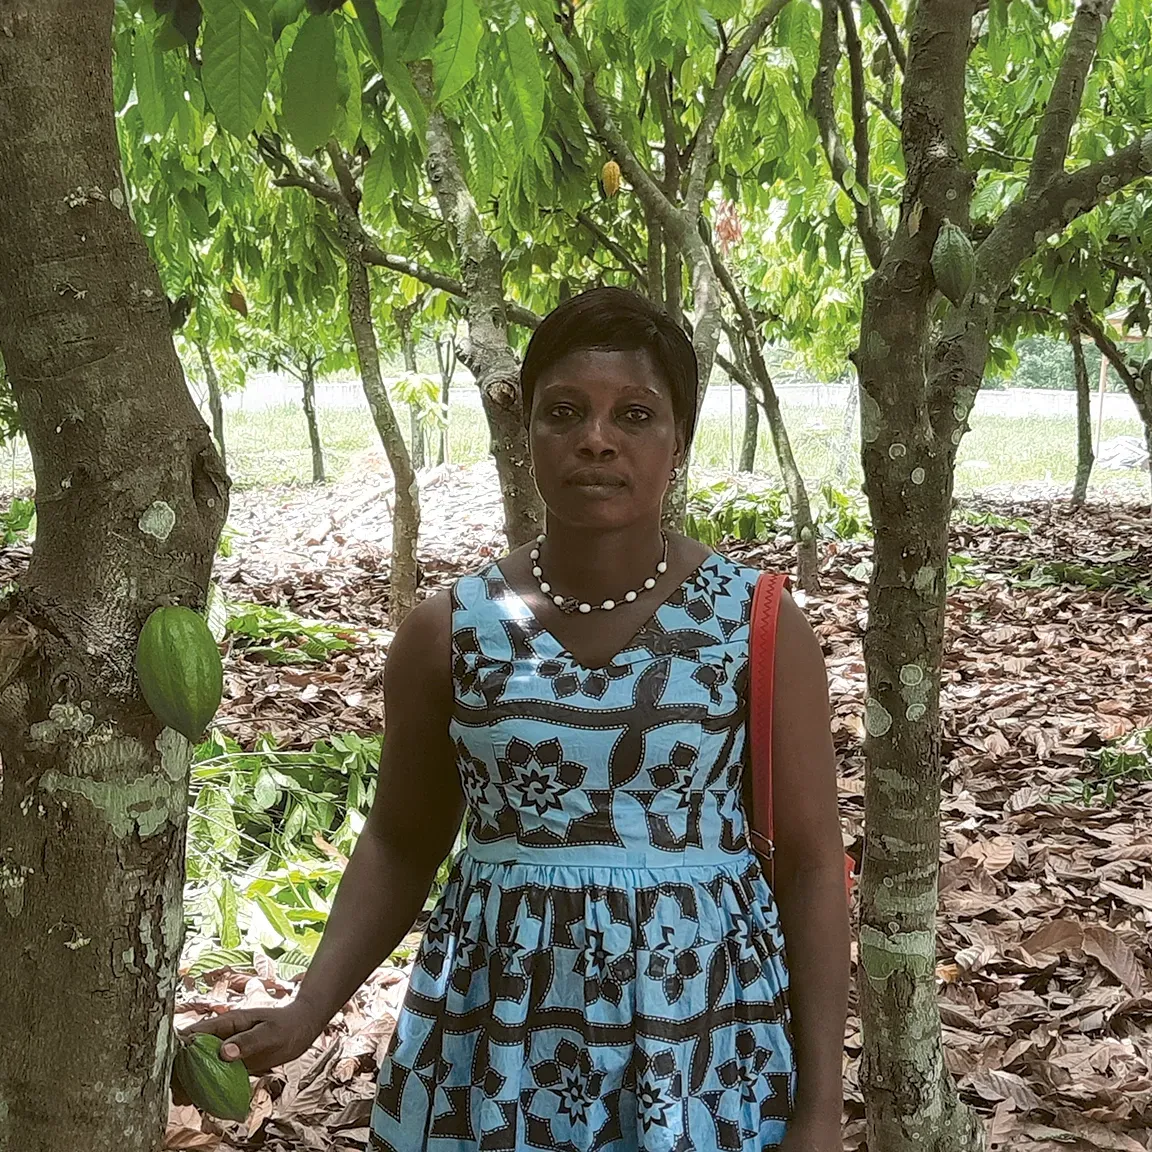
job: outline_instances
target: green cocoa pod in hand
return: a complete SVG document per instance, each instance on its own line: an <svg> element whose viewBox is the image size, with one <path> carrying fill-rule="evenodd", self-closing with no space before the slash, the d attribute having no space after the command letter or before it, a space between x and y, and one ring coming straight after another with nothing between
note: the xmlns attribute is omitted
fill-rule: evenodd
<svg viewBox="0 0 1152 1152"><path fill-rule="evenodd" d="M193 1104L202 1111L217 1118L239 1121L247 1119L251 1105L251 1088L246 1067L241 1060L225 1061L220 1058L221 1038L209 1033L201 1032L193 1035L188 1042L181 1041L174 1060L174 1071L180 1084Z"/></svg>
<svg viewBox="0 0 1152 1152"><path fill-rule="evenodd" d="M931 256L931 266L937 287L953 305L959 306L970 291L975 278L975 257L973 247L964 231L946 219L939 230Z"/></svg>
<svg viewBox="0 0 1152 1152"><path fill-rule="evenodd" d="M142 692L153 713L166 725L180 732L192 742L199 740L218 709L222 698L223 672L219 650L203 617L192 609L176 606L158 608L150 615L141 632L137 646L136 669Z"/></svg>

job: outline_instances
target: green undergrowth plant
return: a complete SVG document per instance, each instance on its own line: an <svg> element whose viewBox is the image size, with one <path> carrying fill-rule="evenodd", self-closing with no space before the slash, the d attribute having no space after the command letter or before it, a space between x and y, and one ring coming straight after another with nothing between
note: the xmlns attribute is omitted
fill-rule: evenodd
<svg viewBox="0 0 1152 1152"><path fill-rule="evenodd" d="M290 977L306 968L322 936L337 886L373 803L382 738L336 733L305 751L280 749L273 738L264 734L250 750L216 730L195 750L187 838L186 913L188 974L194 977L225 965L250 968L259 954L274 959L281 974ZM442 865L429 898L429 907L447 881L450 859Z"/></svg>
<svg viewBox="0 0 1152 1152"><path fill-rule="evenodd" d="M0 513L0 529L3 546L10 546L19 543L27 543L36 533L36 512L34 500L15 496L7 509Z"/></svg>
<svg viewBox="0 0 1152 1152"><path fill-rule="evenodd" d="M1127 563L1138 555L1134 550L1127 550L1115 554L1103 561L1095 564L1058 560L1029 560L1012 569L1010 575L1016 585L1023 588L1045 588L1066 585L1100 592L1119 591L1135 598L1152 602L1152 584L1146 564Z"/></svg>
<svg viewBox="0 0 1152 1152"><path fill-rule="evenodd" d="M1032 526L1028 520L1016 517L1004 517L990 511L963 506L959 506L953 509L951 520L954 525L961 524L976 527L987 527L996 529L1009 530L1025 534L1031 534Z"/></svg>
<svg viewBox="0 0 1152 1152"><path fill-rule="evenodd" d="M1078 782L1080 792L1076 798L1086 805L1098 802L1110 807L1115 803L1117 789L1134 784L1152 782L1152 727L1136 730L1107 744L1087 757L1089 772Z"/></svg>
<svg viewBox="0 0 1152 1152"><path fill-rule="evenodd" d="M365 635L350 625L329 621L306 620L286 610L272 606L228 601L225 624L226 632L232 639L232 647L250 658L257 658L274 665L321 663L333 653L352 649Z"/></svg>
<svg viewBox="0 0 1152 1152"><path fill-rule="evenodd" d="M785 491L765 481L743 475L719 481L693 491L689 496L685 520L685 534L713 548L726 539L742 541L766 541L781 535L794 535L794 526ZM871 529L865 501L861 493L845 493L829 485L823 485L813 503L812 512L818 539L844 541L870 537Z"/></svg>

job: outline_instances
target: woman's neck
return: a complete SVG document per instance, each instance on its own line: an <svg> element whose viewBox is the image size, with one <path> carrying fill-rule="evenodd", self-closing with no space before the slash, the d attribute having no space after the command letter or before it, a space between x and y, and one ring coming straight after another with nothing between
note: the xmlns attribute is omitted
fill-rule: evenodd
<svg viewBox="0 0 1152 1152"><path fill-rule="evenodd" d="M656 568L663 555L663 541L659 523L648 525L637 525L615 530L583 530L565 525L549 524L540 563L546 580L559 593L595 602L607 598L618 598L627 590L641 588L645 580L657 575Z"/></svg>

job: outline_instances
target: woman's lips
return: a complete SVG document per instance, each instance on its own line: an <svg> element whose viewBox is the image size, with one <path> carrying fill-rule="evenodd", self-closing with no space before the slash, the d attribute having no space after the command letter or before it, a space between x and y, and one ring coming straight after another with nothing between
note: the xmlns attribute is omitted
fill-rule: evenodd
<svg viewBox="0 0 1152 1152"><path fill-rule="evenodd" d="M607 471L596 469L586 469L573 473L566 481L566 485L591 490L613 490L625 487L625 481L618 475Z"/></svg>

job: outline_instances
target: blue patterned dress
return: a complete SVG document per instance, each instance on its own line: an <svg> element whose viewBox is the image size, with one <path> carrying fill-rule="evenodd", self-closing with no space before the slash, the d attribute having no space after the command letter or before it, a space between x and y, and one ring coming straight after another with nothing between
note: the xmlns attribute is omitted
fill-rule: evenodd
<svg viewBox="0 0 1152 1152"><path fill-rule="evenodd" d="M379 1152L524 1152L530 1148L574 1152L756 1152L779 1145L791 1112L795 1082L783 943L773 896L747 846L741 797L750 603L757 572L712 554L696 569L617 655L600 669L585 668L538 622L495 565L457 582L452 594L453 741L468 808L468 842L426 930L390 1052L380 1071L368 1147Z"/></svg>

